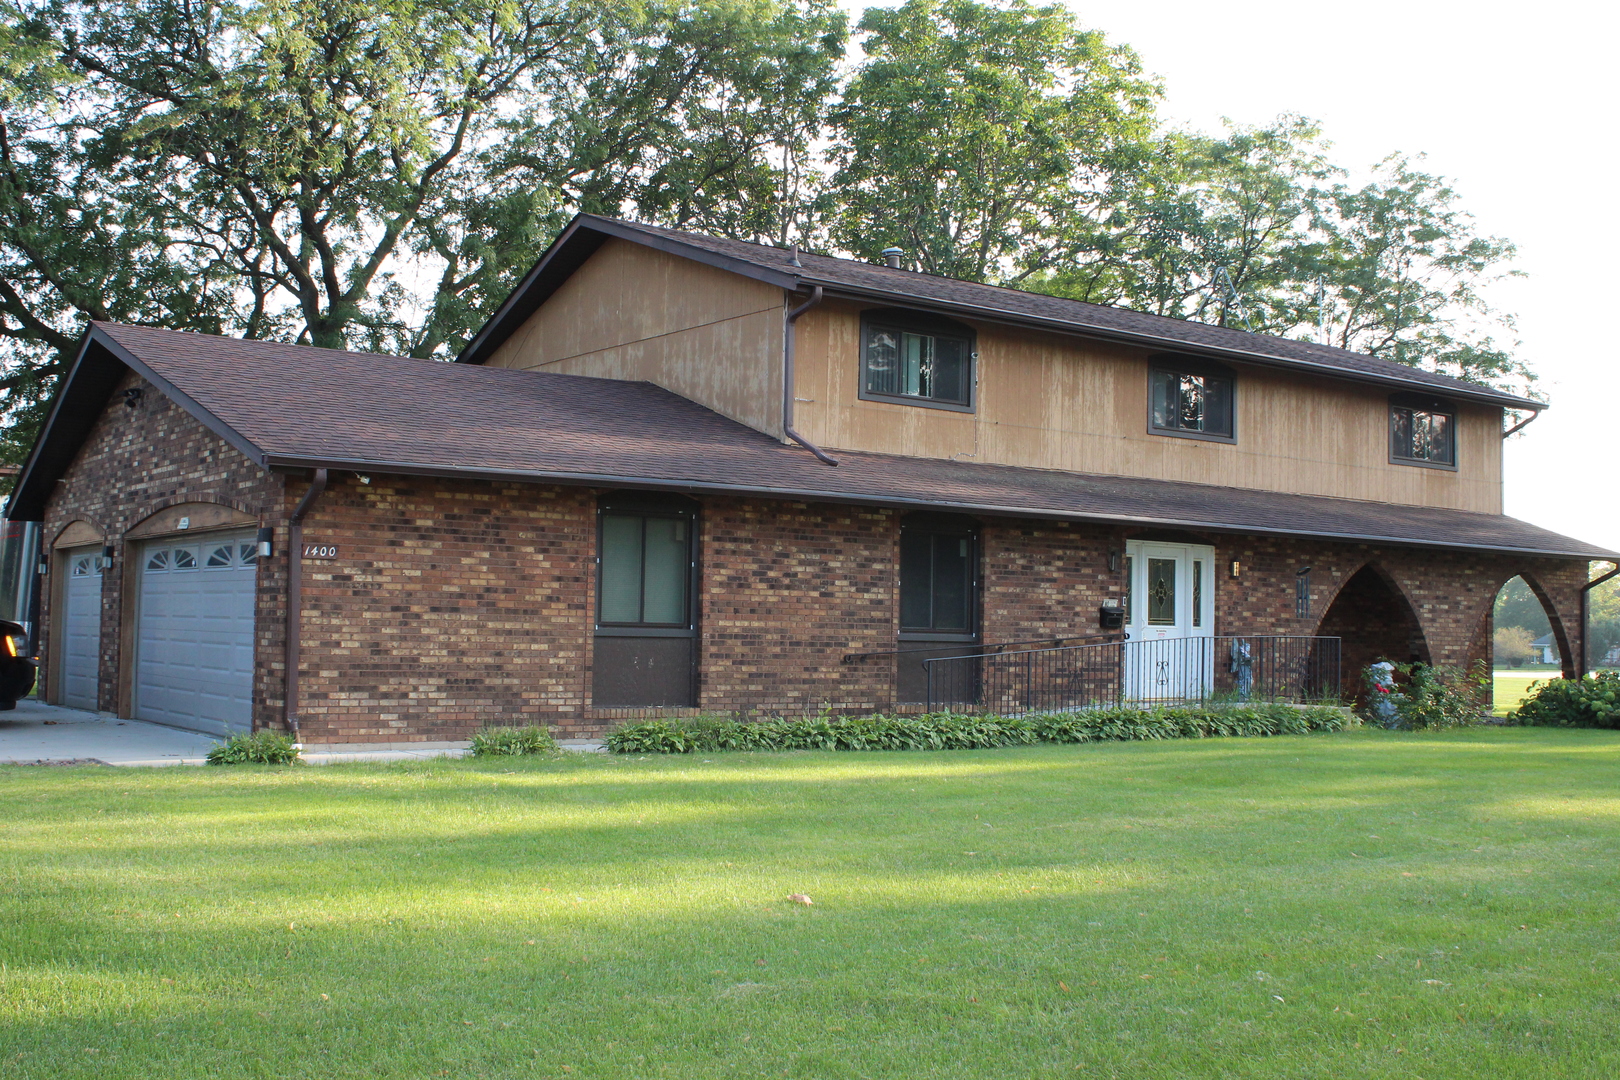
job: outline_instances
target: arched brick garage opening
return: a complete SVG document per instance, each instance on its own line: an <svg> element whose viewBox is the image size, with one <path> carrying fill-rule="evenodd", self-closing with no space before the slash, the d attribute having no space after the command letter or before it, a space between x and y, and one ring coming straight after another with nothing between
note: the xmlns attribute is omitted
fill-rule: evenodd
<svg viewBox="0 0 1620 1080"><path fill-rule="evenodd" d="M1341 638L1341 668L1343 692L1347 698L1359 699L1362 692L1361 673L1370 664L1383 658L1398 663L1415 661L1430 662L1429 648L1418 620L1410 604L1395 584L1377 567L1369 563L1356 572L1342 587L1320 623L1316 634Z"/></svg>

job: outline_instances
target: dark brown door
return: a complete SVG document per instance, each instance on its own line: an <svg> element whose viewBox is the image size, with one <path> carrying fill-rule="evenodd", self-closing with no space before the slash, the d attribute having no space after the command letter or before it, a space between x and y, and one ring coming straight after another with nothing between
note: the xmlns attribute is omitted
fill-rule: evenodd
<svg viewBox="0 0 1620 1080"><path fill-rule="evenodd" d="M979 549L977 525L970 519L931 515L912 515L902 522L900 552L900 646L902 650L897 667L897 698L904 702L921 702L929 700L927 658L959 656L976 653L979 642ZM934 665L936 700L966 703L977 699L977 663L968 660Z"/></svg>
<svg viewBox="0 0 1620 1080"><path fill-rule="evenodd" d="M592 703L598 707L690 706L696 705L696 547L696 505L689 501L630 496L604 499L599 507L598 590L593 670Z"/></svg>

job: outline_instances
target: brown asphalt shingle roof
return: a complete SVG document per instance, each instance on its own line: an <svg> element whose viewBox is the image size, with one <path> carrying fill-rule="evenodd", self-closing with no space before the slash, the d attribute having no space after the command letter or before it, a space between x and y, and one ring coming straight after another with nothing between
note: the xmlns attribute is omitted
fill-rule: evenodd
<svg viewBox="0 0 1620 1080"><path fill-rule="evenodd" d="M462 361L481 362L530 314L605 234L758 274L787 288L820 287L893 303L938 307L968 317L976 316L1136 342L1151 347L1185 350L1490 402L1512 408L1544 408L1544 404L1476 384L1344 349L1017 290L951 279L854 260L800 252L797 267L786 249L585 214L581 214L462 354ZM557 260L563 273L546 273L547 263Z"/></svg>
<svg viewBox="0 0 1620 1080"><path fill-rule="evenodd" d="M366 471L638 486L754 494L803 500L949 508L972 512L1151 523L1240 532L1270 532L1384 542L1602 558L1614 554L1504 516L1192 484L841 451L837 468L649 383L461 365L96 323L81 366L100 364L102 372L76 370L69 381L103 385L101 405L127 362L266 467L328 466ZM54 457L36 452L11 510L23 520L55 482L46 460L67 460L59 450Z"/></svg>

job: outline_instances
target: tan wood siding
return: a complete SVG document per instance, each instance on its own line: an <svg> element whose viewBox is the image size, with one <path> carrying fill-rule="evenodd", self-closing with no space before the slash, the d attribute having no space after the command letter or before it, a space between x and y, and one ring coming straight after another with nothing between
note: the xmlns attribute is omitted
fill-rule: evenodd
<svg viewBox="0 0 1620 1080"><path fill-rule="evenodd" d="M1392 464L1388 454L1388 391L1344 381L1308 377L1259 367L1237 367L1236 442L1231 444L1151 434L1148 429L1148 351L990 324L977 324L979 362L976 412L964 413L859 399L859 304L831 300L799 320L796 426L811 440L834 448L1192 482L1501 513L1501 410L1492 407L1460 405L1457 436L1459 467L1456 471Z"/></svg>
<svg viewBox="0 0 1620 1080"><path fill-rule="evenodd" d="M489 365L618 379L650 381L758 430L781 437L781 380L784 295L779 288L625 241L610 239L490 357Z"/></svg>

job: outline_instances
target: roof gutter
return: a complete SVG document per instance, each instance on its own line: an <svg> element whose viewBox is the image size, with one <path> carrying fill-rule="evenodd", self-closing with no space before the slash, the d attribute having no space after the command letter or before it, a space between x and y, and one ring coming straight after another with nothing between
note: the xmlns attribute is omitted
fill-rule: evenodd
<svg viewBox="0 0 1620 1080"><path fill-rule="evenodd" d="M1531 411L1530 415L1512 427L1506 430L1501 434L1504 441L1511 436L1517 433L1539 418L1541 411L1539 408Z"/></svg>
<svg viewBox="0 0 1620 1080"><path fill-rule="evenodd" d="M287 620L285 636L285 662L284 713L286 724L296 743L301 742L298 719L301 612L301 590L303 521L326 487L329 475L327 468L319 467L314 470L313 479L288 521L288 559Z"/></svg>
<svg viewBox="0 0 1620 1080"><path fill-rule="evenodd" d="M843 505L884 506L955 511L1027 519L1117 523L1199 529L1208 532L1313 537L1337 541L1371 543L1430 549L1470 550L1571 559L1608 560L1612 553L1523 547L1467 541L1431 541L1378 533L1328 532L1236 522L1211 522L1207 519L1021 506L988 502L956 501L800 487L767 488L755 485L590 472L572 472L424 464L368 459L327 459L271 455L268 466L275 469L304 469L317 467L365 473L633 489L687 493L740 494L774 499L825 502Z"/></svg>
<svg viewBox="0 0 1620 1080"><path fill-rule="evenodd" d="M798 433L793 426L795 397L795 323L802 315L822 302L824 295L823 287L818 285L813 287L810 298L803 303L788 310L785 317L784 332L782 421L785 436L807 449L819 460L829 466L839 466L839 461ZM788 296L790 300L793 294L789 291Z"/></svg>
<svg viewBox="0 0 1620 1080"><path fill-rule="evenodd" d="M1620 562L1616 562L1609 572L1588 582L1580 591L1579 615L1580 619L1581 639L1579 650L1574 667L1578 678L1583 678L1588 674L1589 639L1588 635L1590 600L1590 592L1597 586L1613 578L1620 573Z"/></svg>

